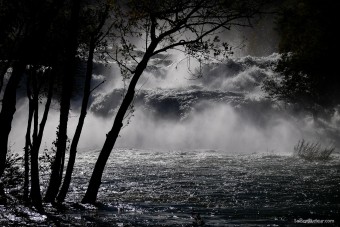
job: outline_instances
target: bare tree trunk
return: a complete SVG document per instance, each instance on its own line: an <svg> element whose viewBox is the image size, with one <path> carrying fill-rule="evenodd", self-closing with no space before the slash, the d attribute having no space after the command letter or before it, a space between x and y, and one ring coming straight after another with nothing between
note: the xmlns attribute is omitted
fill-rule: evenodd
<svg viewBox="0 0 340 227"><path fill-rule="evenodd" d="M95 46L95 42L94 37L91 37L88 60L87 61L87 68L85 82L84 90L84 94L82 102L81 112L79 118L77 127L71 144L70 150L70 154L66 172L63 184L57 197L57 201L61 203L64 201L69 188L73 171L75 161L76 157L78 143L80 138L85 118L87 113L87 109L89 98L91 93L90 89L93 67L93 58Z"/></svg>
<svg viewBox="0 0 340 227"><path fill-rule="evenodd" d="M66 148L67 138L67 131L68 117L70 106L70 102L72 91L72 87L75 70L75 66L77 46L78 27L79 19L80 4L80 0L73 0L72 6L70 30L69 33L69 39L67 43L66 54L66 65L64 70L63 83L63 88L60 107L60 119L58 135L57 149L55 158L54 162L52 166L52 171L47 191L44 199L47 202L54 202L60 187L62 179L62 175L64 167L64 160Z"/></svg>
<svg viewBox="0 0 340 227"><path fill-rule="evenodd" d="M40 124L38 131L38 98L39 92L35 86L36 91L34 97L35 113L35 119L33 141L33 145L31 151L31 180L32 178L31 187L31 197L33 205L39 210L43 210L42 204L42 200L40 187L39 170L39 151L41 144L42 139L44 130L48 116L48 115L53 94L54 77L55 78L54 72L52 72L52 76L49 80L49 86L47 98L43 115Z"/></svg>
<svg viewBox="0 0 340 227"><path fill-rule="evenodd" d="M29 202L29 195L28 197L29 191L29 174L30 170L29 165L29 159L30 155L29 155L31 148L31 144L30 135L31 125L32 121L33 113L30 107L29 108L29 113L27 129L26 135L26 139L24 151L24 169L25 173L24 178L24 199L26 206Z"/></svg>
<svg viewBox="0 0 340 227"><path fill-rule="evenodd" d="M25 65L21 62L16 62L13 67L13 71L5 90L2 103L2 107L0 115L0 145L0 178L1 178L5 168L6 157L8 148L8 137L11 130L11 125L13 118L13 116L16 110L16 90L23 74L25 69Z"/></svg>
<svg viewBox="0 0 340 227"><path fill-rule="evenodd" d="M97 198L98 191L100 186L103 172L108 159L113 148L117 138L123 125L124 117L129 107L133 100L135 92L135 88L138 81L141 75L146 67L149 60L157 46L158 42L152 42L150 45L143 58L136 68L134 75L131 80L126 94L119 109L115 118L114 123L112 128L106 136L106 140L100 153L96 163L84 198L82 199L82 203L95 203Z"/></svg>
<svg viewBox="0 0 340 227"><path fill-rule="evenodd" d="M46 194L44 200L47 202L54 202L54 200L58 192L61 182L61 175L63 170L63 166L62 166L64 154L65 154L67 138L67 132L68 114L70 106L70 101L65 100L65 94L63 94L62 101L61 100L60 118L59 129L58 134L57 149L54 162L53 162L51 175L50 178L49 183ZM67 85L63 82L64 89L66 89ZM65 93L65 91L62 92ZM67 98L70 99L70 97Z"/></svg>
<svg viewBox="0 0 340 227"><path fill-rule="evenodd" d="M76 156L78 143L80 138L85 119L87 112L87 108L90 95L92 91L90 91L93 68L93 63L94 51L98 41L103 37L100 31L104 25L107 18L109 14L109 4L107 3L104 14L103 14L99 23L97 27L93 32L90 38L89 53L87 63L87 67L85 81L84 92L82 104L81 111L79 118L77 127L71 144L69 160L64 180L63 184L57 197L57 201L60 203L64 201L68 191L71 180L72 175Z"/></svg>
<svg viewBox="0 0 340 227"><path fill-rule="evenodd" d="M24 153L25 151L24 158L24 166L25 170L24 183L24 200L27 205L29 202L29 195L28 197L29 191L29 155L32 147L31 138L31 129L33 116L34 112L32 104L31 90L30 85L30 80L31 76L28 76L27 81L27 97L29 101L29 110L27 127L25 140L25 144Z"/></svg>
<svg viewBox="0 0 340 227"><path fill-rule="evenodd" d="M32 203L37 209L41 211L43 210L42 203L41 193L40 191L39 174L38 153L36 149L32 149L31 152L31 197ZM39 91L37 83L37 80L36 69L34 69L34 74L32 78L33 95L32 104L33 102L34 114L34 119L33 140L33 147L34 147L37 141L38 135L38 125L39 103Z"/></svg>

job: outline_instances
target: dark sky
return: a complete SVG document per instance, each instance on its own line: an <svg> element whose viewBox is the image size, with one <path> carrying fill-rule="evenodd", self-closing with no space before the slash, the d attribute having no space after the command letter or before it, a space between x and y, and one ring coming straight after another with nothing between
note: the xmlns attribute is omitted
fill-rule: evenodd
<svg viewBox="0 0 340 227"><path fill-rule="evenodd" d="M275 52L278 52L278 47L279 37L275 29L275 20L273 15L265 15L260 18L253 21L253 27L247 27L243 28L239 27L235 27L221 36L230 42L234 51L234 55L237 57L249 55L254 56L267 56Z"/></svg>

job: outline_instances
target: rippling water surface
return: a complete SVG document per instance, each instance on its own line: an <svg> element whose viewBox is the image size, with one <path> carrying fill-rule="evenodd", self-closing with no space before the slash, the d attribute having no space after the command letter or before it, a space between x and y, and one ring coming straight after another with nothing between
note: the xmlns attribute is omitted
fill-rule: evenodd
<svg viewBox="0 0 340 227"><path fill-rule="evenodd" d="M207 226L231 226L235 224L260 225L289 225L301 221L310 220L315 221L332 220L337 224L340 207L339 203L340 181L340 160L338 156L327 162L308 162L294 157L270 154L231 155L224 152L210 150L172 151L159 151L124 149L118 149L113 151L103 178L98 200L106 204L99 208L88 206L81 212L77 209L67 211L69 215L87 223L99 223L103 225L134 226L188 226L200 224L198 214ZM73 182L68 200L70 203L80 201L83 195L93 168L98 152L90 151L79 154Z"/></svg>

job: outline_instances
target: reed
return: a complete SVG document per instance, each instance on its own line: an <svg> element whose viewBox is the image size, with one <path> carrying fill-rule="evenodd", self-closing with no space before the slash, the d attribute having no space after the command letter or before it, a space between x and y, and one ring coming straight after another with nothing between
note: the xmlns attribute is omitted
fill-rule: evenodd
<svg viewBox="0 0 340 227"><path fill-rule="evenodd" d="M317 143L308 142L303 139L301 139L294 148L294 155L309 161L321 161L330 159L331 154L335 151L335 147L331 145L327 147L322 147L320 143L316 142Z"/></svg>

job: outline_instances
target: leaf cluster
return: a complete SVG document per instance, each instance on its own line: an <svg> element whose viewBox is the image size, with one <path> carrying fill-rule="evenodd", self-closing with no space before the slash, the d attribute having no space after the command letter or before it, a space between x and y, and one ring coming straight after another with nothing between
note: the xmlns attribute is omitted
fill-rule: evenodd
<svg viewBox="0 0 340 227"><path fill-rule="evenodd" d="M121 69L122 74L128 78L134 73L136 67L141 61L144 55L138 51L146 52L151 43L157 43L157 49L151 54L154 56L172 50L182 51L188 59L192 58L197 60L201 64L214 59L221 60L233 53L231 47L228 43L222 42L219 37L222 31L228 30L233 26L251 26L251 18L260 13L260 9L263 5L263 1L250 1L239 0L235 1L219 0L207 1L209 0L181 0L169 1L132 0L128 1L117 1L117 9L114 14L116 36L118 41L113 49L106 52L110 58L117 62Z"/></svg>
<svg viewBox="0 0 340 227"><path fill-rule="evenodd" d="M315 0L300 0L296 1L286 0L277 21L277 28L281 38L279 46L282 57L275 70L279 73L280 77L267 82L264 87L271 96L289 103L304 106L304 108L315 113L321 111L325 108L329 110L340 103L340 93L338 88L340 84L340 79L338 71L336 67L338 61L337 53L340 51L339 34L333 29L337 27L337 15L340 4L336 1L326 0L321 3Z"/></svg>
<svg viewBox="0 0 340 227"><path fill-rule="evenodd" d="M3 185L7 188L12 188L22 184L24 177L24 173L22 169L23 157L16 153L12 153L10 149L7 154L5 165L5 171L3 175L2 180Z"/></svg>

